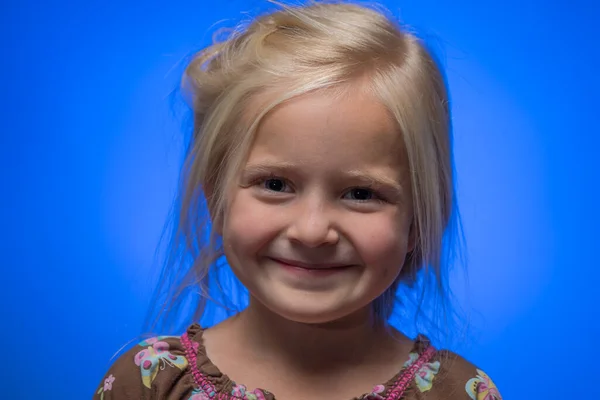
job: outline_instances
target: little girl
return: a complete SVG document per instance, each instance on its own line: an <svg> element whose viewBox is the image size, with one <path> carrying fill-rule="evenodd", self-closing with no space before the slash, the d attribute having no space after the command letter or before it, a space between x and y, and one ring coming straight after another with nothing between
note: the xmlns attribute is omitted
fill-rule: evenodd
<svg viewBox="0 0 600 400"><path fill-rule="evenodd" d="M189 400L222 399L335 400L364 399L498 400L502 398L488 375L450 351L437 351L423 334L410 339L388 323L401 289L414 287L420 279L431 277L442 296L446 290L444 253L455 213L448 97L442 72L423 44L378 11L358 5L314 2L306 6L288 7L256 19L249 27L199 53L187 67L183 86L192 94L194 129L185 164L178 221L161 289L169 294L163 308L172 314L188 305L181 296L192 288L204 297L195 308L195 321L201 321L214 270L226 263L249 293L248 305L241 312L208 329L194 323L180 336L161 336L146 340L117 359L96 390L94 399L178 399Z"/></svg>

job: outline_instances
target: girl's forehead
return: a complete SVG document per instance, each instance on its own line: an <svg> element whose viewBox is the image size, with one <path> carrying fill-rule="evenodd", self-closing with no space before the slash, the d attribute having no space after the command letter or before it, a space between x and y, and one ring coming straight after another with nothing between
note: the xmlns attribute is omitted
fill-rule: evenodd
<svg viewBox="0 0 600 400"><path fill-rule="evenodd" d="M279 105L265 116L259 126L248 156L248 162L264 161L270 159L293 161L299 164L316 168L345 168L365 166L375 168L403 169L405 163L403 139L387 108L373 97L363 94L343 96L334 96L325 92L316 92L298 97Z"/></svg>

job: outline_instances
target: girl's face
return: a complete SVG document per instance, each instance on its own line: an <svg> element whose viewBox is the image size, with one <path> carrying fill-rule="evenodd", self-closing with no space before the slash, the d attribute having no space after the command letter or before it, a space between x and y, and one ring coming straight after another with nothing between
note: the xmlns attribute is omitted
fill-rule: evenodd
<svg viewBox="0 0 600 400"><path fill-rule="evenodd" d="M227 204L221 229L226 257L232 269L254 298L272 311L289 320L306 323L325 323L362 312L396 280L406 257L413 245L411 226L413 214L410 181L402 139L384 106L365 94L356 94L337 99L325 93L314 93L297 98L276 108L264 118L245 164L239 174L237 183L227 194Z"/></svg>

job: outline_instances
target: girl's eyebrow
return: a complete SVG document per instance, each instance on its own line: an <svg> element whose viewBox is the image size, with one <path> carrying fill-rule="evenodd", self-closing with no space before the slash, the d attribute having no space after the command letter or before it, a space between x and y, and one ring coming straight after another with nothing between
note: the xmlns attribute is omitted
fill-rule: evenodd
<svg viewBox="0 0 600 400"><path fill-rule="evenodd" d="M338 171L341 177L368 187L373 187L389 191L395 194L400 195L404 193L403 186L399 181L384 174L378 171L355 170ZM293 163L282 161L266 162L247 165L242 171L242 176L252 176L264 174L291 173L297 171L299 167Z"/></svg>
<svg viewBox="0 0 600 400"><path fill-rule="evenodd" d="M290 172L297 168L296 164L280 161L275 162L266 162L246 165L242 170L242 175L253 175L261 173L286 172Z"/></svg>
<svg viewBox="0 0 600 400"><path fill-rule="evenodd" d="M370 171L354 170L350 170L348 171L341 171L342 174L351 179L357 181L362 182L367 185L396 187L401 192L402 186L399 181L379 172L375 171L369 172Z"/></svg>

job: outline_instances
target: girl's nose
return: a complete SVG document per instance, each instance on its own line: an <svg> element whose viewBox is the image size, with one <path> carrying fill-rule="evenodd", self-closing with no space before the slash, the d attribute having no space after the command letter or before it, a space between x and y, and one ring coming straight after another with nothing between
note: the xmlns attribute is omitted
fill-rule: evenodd
<svg viewBox="0 0 600 400"><path fill-rule="evenodd" d="M299 212L294 215L294 219L289 226L287 233L289 239L302 244L307 247L317 247L336 244L339 240L339 234L332 223L332 213L325 208L321 203L313 201L305 204L299 205Z"/></svg>

